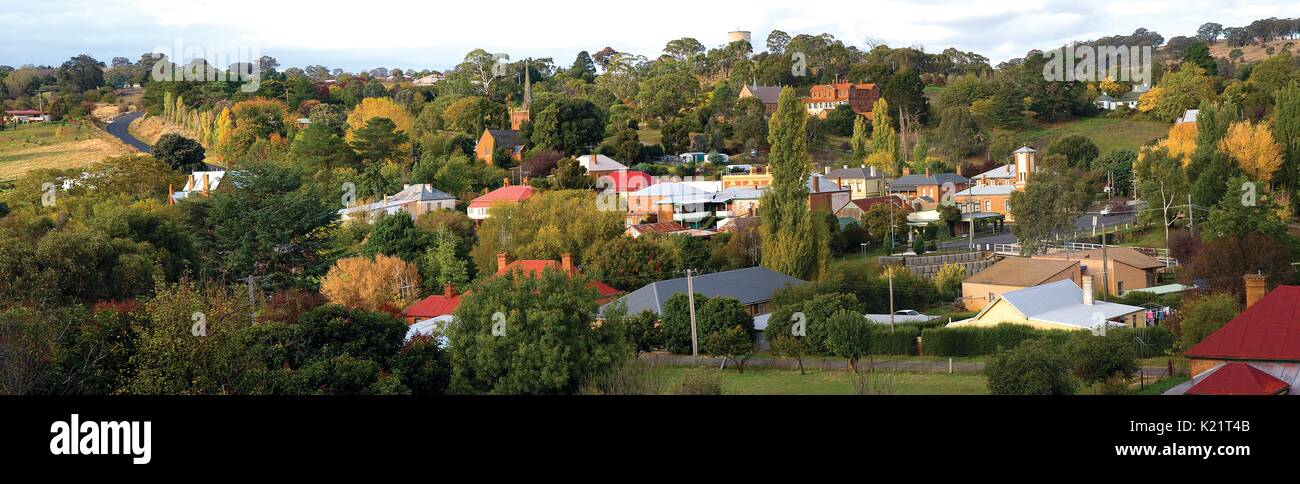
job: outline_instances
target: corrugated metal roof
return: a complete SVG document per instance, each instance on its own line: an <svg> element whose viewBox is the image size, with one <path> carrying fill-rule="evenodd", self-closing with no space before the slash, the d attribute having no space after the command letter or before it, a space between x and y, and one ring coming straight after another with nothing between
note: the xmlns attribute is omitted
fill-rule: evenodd
<svg viewBox="0 0 1300 484"><path fill-rule="evenodd" d="M1052 277L1078 264L1078 261L1042 259L1034 259L1015 257L1009 257L991 266L987 269L966 279L964 282L1022 287L1032 287L1043 283Z"/></svg>
<svg viewBox="0 0 1300 484"><path fill-rule="evenodd" d="M1187 351L1187 357L1283 361L1300 361L1300 286L1279 286L1259 301Z"/></svg>
<svg viewBox="0 0 1300 484"><path fill-rule="evenodd" d="M696 293L708 297L728 297L737 299L746 305L769 300L776 291L788 285L798 285L806 282L762 267L753 267L737 270L694 276L692 282ZM634 291L619 299L626 303L629 315L648 310L661 314L663 305L673 294L686 293L687 289L686 277L652 283Z"/></svg>
<svg viewBox="0 0 1300 484"><path fill-rule="evenodd" d="M1184 394L1193 395L1278 395L1289 391L1291 384L1246 363L1235 362L1225 364L1211 371L1210 374L1187 390Z"/></svg>

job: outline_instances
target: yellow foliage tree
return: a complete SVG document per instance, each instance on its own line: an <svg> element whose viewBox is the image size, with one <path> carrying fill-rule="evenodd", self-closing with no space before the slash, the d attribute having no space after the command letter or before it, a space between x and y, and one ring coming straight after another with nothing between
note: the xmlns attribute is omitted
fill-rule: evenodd
<svg viewBox="0 0 1300 484"><path fill-rule="evenodd" d="M390 119L395 124L396 130L404 132L409 136L413 136L413 120L404 108L388 98L364 98L347 116L348 129L347 140L351 142L353 130L364 127L369 119L376 117L382 117Z"/></svg>
<svg viewBox="0 0 1300 484"><path fill-rule="evenodd" d="M402 308L415 297L420 278L417 267L399 258L380 254L373 259L362 257L345 258L338 260L321 281L321 293L332 303L354 308L378 310L389 304Z"/></svg>
<svg viewBox="0 0 1300 484"><path fill-rule="evenodd" d="M1224 138L1220 142L1220 148L1229 155L1248 176L1260 182L1269 182L1283 163L1282 147L1276 141L1270 129L1265 125L1245 121L1231 124Z"/></svg>
<svg viewBox="0 0 1300 484"><path fill-rule="evenodd" d="M1139 101L1138 110L1141 112L1151 112L1159 106L1163 92L1163 88L1158 86L1151 88L1139 97Z"/></svg>
<svg viewBox="0 0 1300 484"><path fill-rule="evenodd" d="M1170 129L1168 137L1158 142L1156 146L1166 149L1172 156L1180 157L1182 166L1185 168L1190 164L1192 155L1196 150L1197 126L1195 123L1183 123L1176 124Z"/></svg>

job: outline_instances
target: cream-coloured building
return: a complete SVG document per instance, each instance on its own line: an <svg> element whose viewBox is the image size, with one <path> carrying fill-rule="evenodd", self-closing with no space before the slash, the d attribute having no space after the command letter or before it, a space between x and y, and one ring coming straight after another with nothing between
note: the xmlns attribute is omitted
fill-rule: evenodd
<svg viewBox="0 0 1300 484"><path fill-rule="evenodd" d="M1082 288L1070 279L1005 293L984 308L973 318L952 323L947 327L991 327L1003 324L1018 324L1044 330L1080 330L1099 331L1101 326L1137 326L1145 308L1094 300L1091 279L1085 279Z"/></svg>
<svg viewBox="0 0 1300 484"><path fill-rule="evenodd" d="M1006 293L1053 282L1068 280L1078 285L1082 283L1080 262L1076 260L1056 260L1009 257L966 279L962 285L962 298L967 311L980 311Z"/></svg>
<svg viewBox="0 0 1300 484"><path fill-rule="evenodd" d="M878 197L884 195L886 190L884 175L874 167L850 168L845 164L843 168L837 169L825 168L825 178L830 179L843 188L851 189L851 196L853 200Z"/></svg>

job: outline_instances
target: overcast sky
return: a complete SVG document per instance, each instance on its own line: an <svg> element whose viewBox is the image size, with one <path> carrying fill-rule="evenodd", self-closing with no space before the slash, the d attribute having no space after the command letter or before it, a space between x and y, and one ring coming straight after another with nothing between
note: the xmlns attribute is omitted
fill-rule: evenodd
<svg viewBox="0 0 1300 484"><path fill-rule="evenodd" d="M182 43L187 48L237 47L277 58L283 66L323 65L352 71L376 67L450 69L470 50L479 47L516 57L554 57L557 64L567 66L579 50L594 52L606 46L655 58L668 40L690 35L710 47L725 44L728 30L752 30L756 50L764 50L767 33L776 28L792 34L829 32L845 42L865 48L867 38L877 38L892 46L921 45L931 53L950 47L981 53L996 62L1022 56L1028 49L1057 47L1071 41L1128 33L1141 26L1169 37L1194 34L1196 28L1209 20L1233 27L1266 17L1300 17L1300 2L1264 0L1101 1L1097 0L963 1L884 1L814 2L803 0L665 0L623 2L616 0L361 1L311 0L0 0L0 65L57 64L83 52L105 62L118 55L136 60L142 53Z"/></svg>

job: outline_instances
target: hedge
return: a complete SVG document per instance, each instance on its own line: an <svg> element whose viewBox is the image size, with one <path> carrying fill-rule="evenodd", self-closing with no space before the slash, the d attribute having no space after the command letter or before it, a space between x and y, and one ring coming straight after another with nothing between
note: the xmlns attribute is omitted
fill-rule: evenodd
<svg viewBox="0 0 1300 484"><path fill-rule="evenodd" d="M873 325L873 331L871 349L871 355L903 355L912 356L916 355L916 338L921 335L922 329L916 325L897 325L893 331L886 325Z"/></svg>
<svg viewBox="0 0 1300 484"><path fill-rule="evenodd" d="M981 356L993 354L1002 349L1013 348L1024 340L1045 338L1062 345L1074 332L1059 330L1040 330L1025 325L1009 324L1002 324L991 327L971 327L926 329L922 332L923 350L926 355L959 357L964 356Z"/></svg>

